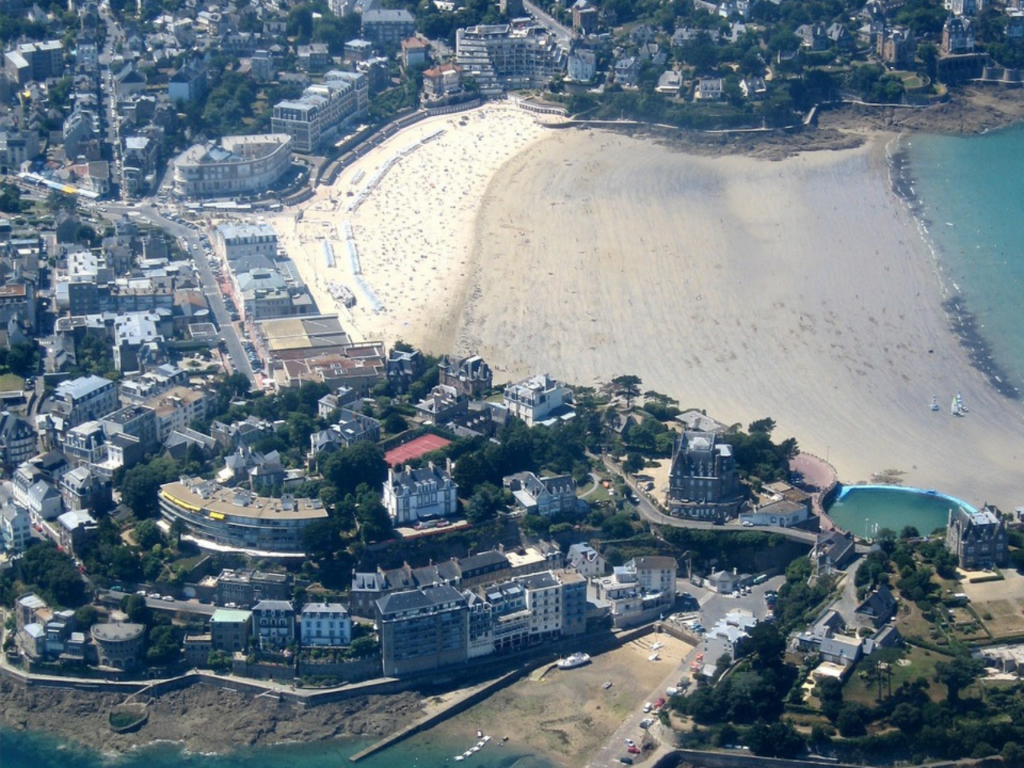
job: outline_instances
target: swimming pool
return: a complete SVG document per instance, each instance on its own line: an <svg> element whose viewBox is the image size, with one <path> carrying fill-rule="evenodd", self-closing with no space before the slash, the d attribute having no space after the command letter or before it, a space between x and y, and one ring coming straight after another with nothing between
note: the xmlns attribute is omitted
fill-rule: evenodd
<svg viewBox="0 0 1024 768"><path fill-rule="evenodd" d="M961 506L970 512L976 511L973 506L956 498L930 490L887 485L858 485L843 487L836 498L827 509L828 514L837 526L863 538L875 538L880 529L889 528L898 535L905 526L914 526L923 537L938 529L947 526L949 510Z"/></svg>

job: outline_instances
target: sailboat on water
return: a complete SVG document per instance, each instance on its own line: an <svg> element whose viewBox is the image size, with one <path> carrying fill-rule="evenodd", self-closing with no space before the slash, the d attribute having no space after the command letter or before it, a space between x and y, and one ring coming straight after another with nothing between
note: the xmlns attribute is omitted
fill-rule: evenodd
<svg viewBox="0 0 1024 768"><path fill-rule="evenodd" d="M963 416L962 404L958 396L954 396L951 403L951 416Z"/></svg>

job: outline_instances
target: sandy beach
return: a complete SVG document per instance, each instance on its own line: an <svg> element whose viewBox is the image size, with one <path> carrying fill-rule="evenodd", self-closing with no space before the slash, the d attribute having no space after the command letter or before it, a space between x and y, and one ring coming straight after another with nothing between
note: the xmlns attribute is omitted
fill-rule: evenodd
<svg viewBox="0 0 1024 768"><path fill-rule="evenodd" d="M694 156L646 139L593 130L550 130L511 105L499 104L420 122L368 153L303 207L301 221L292 210L272 221L323 312L338 312L355 338L403 339L434 353L480 353L495 369L497 383L544 371L573 384L597 385L625 372L640 375L644 384L728 423L746 423L767 415L777 420L777 437L795 436L803 449L830 460L845 483L869 482L878 473L897 469L906 485L942 490L976 505L991 501L1007 512L1023 503L1024 407L997 394L971 364L949 328L941 273L906 206L892 191L885 150L893 134L875 133L859 148L804 153L777 162L738 155ZM344 238L347 229L356 243L362 277L384 308L375 312L353 273ZM359 303L349 312L327 293L331 281L351 287ZM970 412L960 419L949 415L949 401L958 390ZM355 210L353 204L387 164L388 170ZM326 267L323 239L333 246L335 267ZM942 410L928 409L934 395Z"/></svg>
<svg viewBox="0 0 1024 768"><path fill-rule="evenodd" d="M293 210L270 220L323 314L337 313L356 339L382 339L389 344L399 339L428 348L436 348L455 330L444 325L443 318L458 318L455 309L466 301L474 221L481 198L498 168L539 140L545 131L532 114L503 102L464 112L429 118L395 135L347 168L331 186L318 188L314 200L303 204L301 220ZM348 287L358 302L350 311L336 302L330 294L331 283ZM355 244L362 281L379 301L377 308L355 273L346 240L349 232ZM329 241L335 256L334 267L328 266L323 243Z"/></svg>
<svg viewBox="0 0 1024 768"><path fill-rule="evenodd" d="M488 189L477 223L473 283L454 344L460 352L478 351L494 366L497 382L545 371L570 382L594 386L626 372L642 376L644 387L664 392L729 424L771 415L778 423L776 437L796 436L802 448L832 461L844 483L869 481L875 472L902 470L905 484L939 489L977 505L989 501L1008 511L1023 503L1024 408L996 393L973 368L948 328L941 276L909 213L890 188L883 135L856 149L805 154L774 163L735 156L693 157L651 142L599 131L557 131L504 167ZM970 411L961 419L949 415L949 399L959 390ZM933 394L943 409L928 410Z"/></svg>

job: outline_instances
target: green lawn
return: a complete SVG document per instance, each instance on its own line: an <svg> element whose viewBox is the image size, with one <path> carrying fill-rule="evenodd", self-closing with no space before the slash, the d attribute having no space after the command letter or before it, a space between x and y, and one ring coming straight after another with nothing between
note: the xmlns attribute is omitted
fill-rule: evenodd
<svg viewBox="0 0 1024 768"><path fill-rule="evenodd" d="M893 665L892 687L894 691L905 682L911 683L923 676L930 684L927 692L932 701L943 701L947 695L946 687L932 679L935 671L935 664L940 661L950 661L953 657L936 653L908 645L908 650L899 663ZM868 705L874 705L877 699L878 687L872 673L865 678L865 673L873 672L871 658L867 657L858 664L852 675L848 678L843 691L845 700L858 702ZM888 682L883 685L888 691Z"/></svg>

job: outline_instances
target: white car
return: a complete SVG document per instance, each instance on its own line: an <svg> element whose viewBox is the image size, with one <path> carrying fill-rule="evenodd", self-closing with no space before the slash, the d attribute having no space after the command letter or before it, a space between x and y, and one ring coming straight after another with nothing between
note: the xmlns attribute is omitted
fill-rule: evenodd
<svg viewBox="0 0 1024 768"><path fill-rule="evenodd" d="M631 747L635 746L635 744L633 740L629 738L625 738L624 741L627 747Z"/></svg>

